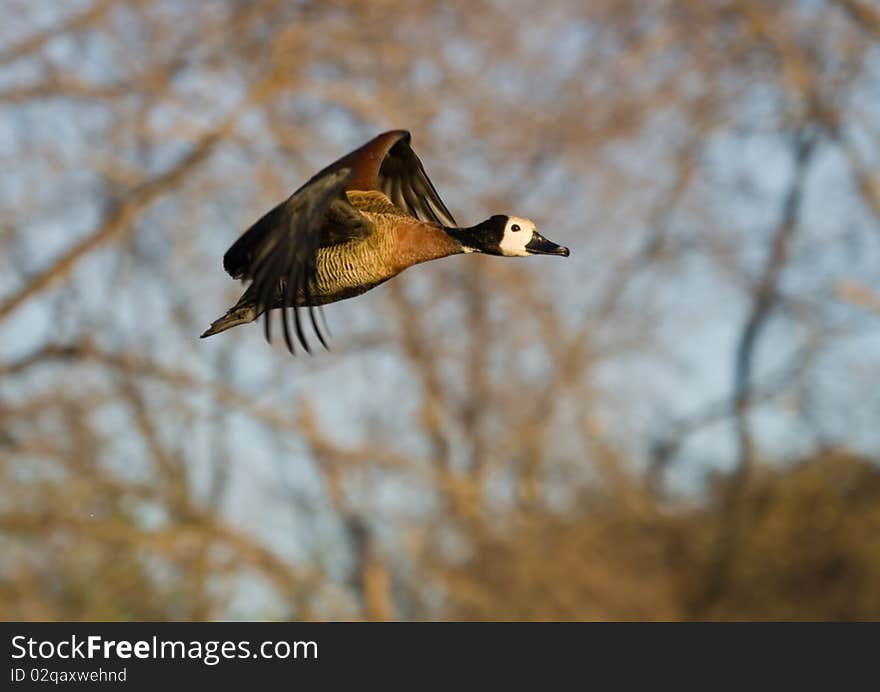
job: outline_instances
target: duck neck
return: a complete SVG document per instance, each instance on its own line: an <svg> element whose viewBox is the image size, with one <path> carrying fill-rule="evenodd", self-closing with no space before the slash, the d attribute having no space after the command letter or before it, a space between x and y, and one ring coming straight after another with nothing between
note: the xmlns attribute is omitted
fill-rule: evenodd
<svg viewBox="0 0 880 692"><path fill-rule="evenodd" d="M477 252L482 252L478 245L479 239L483 238L490 229L490 220L487 220L470 227L442 227L444 233L454 240L458 244L459 248L458 252L464 253Z"/></svg>
<svg viewBox="0 0 880 692"><path fill-rule="evenodd" d="M395 272L420 263L467 251L458 238L450 234L448 230L435 224L413 220L413 223L399 225L396 229L396 239L394 257Z"/></svg>

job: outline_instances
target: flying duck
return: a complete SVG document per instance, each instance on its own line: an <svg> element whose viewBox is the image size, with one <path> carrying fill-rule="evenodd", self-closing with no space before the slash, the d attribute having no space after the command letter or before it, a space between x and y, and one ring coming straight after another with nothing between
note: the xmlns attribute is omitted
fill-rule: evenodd
<svg viewBox="0 0 880 692"><path fill-rule="evenodd" d="M223 257L223 268L234 278L251 282L239 301L202 334L203 338L255 320L263 313L266 339L271 341L270 310L280 309L284 339L291 354L295 351L290 325L290 311L297 340L310 353L298 308L306 309L318 340L327 348L326 340L315 318L314 308L361 294L416 264L454 254L476 252L511 257L539 254L569 256L569 250L542 237L530 219L497 214L471 227L459 227L426 174L421 162L410 145L411 134L403 129L383 133L320 171L289 197L261 217L229 249Z"/></svg>

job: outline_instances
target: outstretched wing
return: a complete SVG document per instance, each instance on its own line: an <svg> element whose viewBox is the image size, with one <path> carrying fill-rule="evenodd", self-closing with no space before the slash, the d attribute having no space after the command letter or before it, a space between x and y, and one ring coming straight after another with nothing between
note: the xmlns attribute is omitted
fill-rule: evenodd
<svg viewBox="0 0 880 692"><path fill-rule="evenodd" d="M344 192L346 182L350 179L352 171L344 167L332 170L326 169L309 180L288 198L266 213L241 235L223 256L223 267L234 279L253 279L256 256L269 245L276 242L279 229L290 225L289 217L295 211L302 209L307 205L317 213L311 228L319 230L319 244L326 245L345 241L350 234L364 235L358 225L369 222L349 204Z"/></svg>
<svg viewBox="0 0 880 692"><path fill-rule="evenodd" d="M325 168L318 176L343 168L351 168L352 175L346 186L346 190L355 191L378 190L387 195L395 205L418 219L448 226L456 226L455 220L445 205L428 177L420 160L411 147L411 134L404 130L396 130L381 134L354 151Z"/></svg>
<svg viewBox="0 0 880 692"><path fill-rule="evenodd" d="M264 312L265 337L271 342L271 322L269 311L279 306L282 311L281 319L285 341L290 352L295 352L290 325L290 312L293 312L293 324L297 339L306 351L310 351L296 303L299 297L303 299L316 335L326 349L326 341L315 318L312 297L317 280L317 250L319 246L365 236L373 230L371 222L350 205L345 196L345 186L352 173L350 169L342 168L313 179L255 223L229 250L224 257L224 266L235 278L252 279L248 291L260 312Z"/></svg>
<svg viewBox="0 0 880 692"><path fill-rule="evenodd" d="M410 135L406 132L406 136L398 140L389 150L380 167L378 179L380 189L397 205L423 221L430 221L453 227L457 225L452 215L445 205L428 177L420 160L410 146Z"/></svg>

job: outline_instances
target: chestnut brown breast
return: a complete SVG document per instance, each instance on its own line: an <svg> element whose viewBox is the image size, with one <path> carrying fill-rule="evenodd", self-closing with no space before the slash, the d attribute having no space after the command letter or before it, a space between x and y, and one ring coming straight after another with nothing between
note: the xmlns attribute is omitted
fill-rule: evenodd
<svg viewBox="0 0 880 692"><path fill-rule="evenodd" d="M374 230L368 237L317 249L317 285L313 297L321 303L327 303L358 295L393 277L410 266L461 252L461 246L434 224L427 223L399 213L392 213L363 211L364 215L373 223Z"/></svg>

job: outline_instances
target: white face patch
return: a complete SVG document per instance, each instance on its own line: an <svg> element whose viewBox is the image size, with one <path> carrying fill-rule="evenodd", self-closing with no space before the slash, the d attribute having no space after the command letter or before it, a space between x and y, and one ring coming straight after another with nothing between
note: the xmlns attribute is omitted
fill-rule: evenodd
<svg viewBox="0 0 880 692"><path fill-rule="evenodd" d="M527 256L530 254L525 247L531 240L532 236L536 229L535 223L528 219L517 217L509 217L504 230L504 234L499 245L502 255L507 256Z"/></svg>

